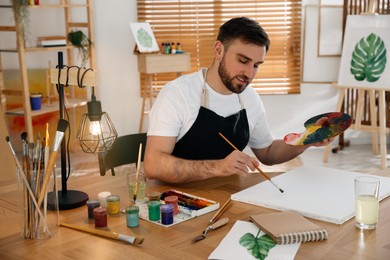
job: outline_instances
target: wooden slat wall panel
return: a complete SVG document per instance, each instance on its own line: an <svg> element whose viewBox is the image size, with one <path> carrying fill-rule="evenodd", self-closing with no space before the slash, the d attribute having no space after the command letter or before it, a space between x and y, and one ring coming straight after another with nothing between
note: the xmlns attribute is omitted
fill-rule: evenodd
<svg viewBox="0 0 390 260"><path fill-rule="evenodd" d="M228 0L157 0L153 1L147 0L137 0L138 21L150 23L158 43L173 41L180 42L184 51L191 53L191 63L192 71L196 71L203 67L207 67L213 62L213 53L212 48L220 25L231 18L239 16L247 16L257 20L268 33L271 40L271 47L265 62L260 68L258 75L253 81L252 85L260 93L266 94L275 93L281 94L294 93L300 93L301 55L301 0L286 1L288 0L264 1L248 0L244 1ZM153 85L157 95L159 88L177 76L174 72L165 74L156 74L153 79ZM141 84L145 84L145 76L141 75Z"/></svg>

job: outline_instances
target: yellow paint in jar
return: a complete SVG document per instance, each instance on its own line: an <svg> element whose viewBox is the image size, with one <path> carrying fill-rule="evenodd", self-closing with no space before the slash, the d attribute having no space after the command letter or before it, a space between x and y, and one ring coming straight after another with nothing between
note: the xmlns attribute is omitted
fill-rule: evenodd
<svg viewBox="0 0 390 260"><path fill-rule="evenodd" d="M112 195L107 197L107 210L109 214L119 214L120 210L120 197L117 195Z"/></svg>

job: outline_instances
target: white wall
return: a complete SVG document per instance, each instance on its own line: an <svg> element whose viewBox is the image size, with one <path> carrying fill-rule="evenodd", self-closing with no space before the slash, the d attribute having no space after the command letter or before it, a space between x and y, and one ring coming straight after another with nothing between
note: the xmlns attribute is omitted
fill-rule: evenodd
<svg viewBox="0 0 390 260"><path fill-rule="evenodd" d="M136 1L132 0L116 0L115 2L102 0L94 0L94 7L95 31L95 42L97 62L97 68L101 71L100 84L97 93L102 102L103 110L109 114L119 134L133 133L138 131L141 107L140 88L140 83L137 65L137 57L133 54L133 50L135 43L131 34L129 22L137 22Z"/></svg>
<svg viewBox="0 0 390 260"><path fill-rule="evenodd" d="M109 113L120 135L130 133L138 132L141 107L141 101L139 89L139 74L137 68L137 57L132 53L135 44L130 31L129 23L137 21L135 0L118 0L114 1L96 0L93 2L97 67L100 72L100 84L96 87L97 96L102 102L103 110ZM262 97L266 107L271 128L276 136L282 138L286 133L304 131L303 124L307 119L315 115L336 110L337 91L328 84L302 84L302 93L298 95L268 95ZM354 143L370 143L370 134L362 132L347 131L346 136ZM13 65L3 60L4 69ZM46 67L47 61L42 61L38 66ZM49 28L51 23L42 23ZM38 62L38 58L28 62ZM316 69L315 65L312 69Z"/></svg>

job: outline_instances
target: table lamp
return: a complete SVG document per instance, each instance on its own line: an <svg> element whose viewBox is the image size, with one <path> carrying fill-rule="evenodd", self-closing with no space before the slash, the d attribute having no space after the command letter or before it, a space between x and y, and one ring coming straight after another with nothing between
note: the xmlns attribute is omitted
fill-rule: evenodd
<svg viewBox="0 0 390 260"><path fill-rule="evenodd" d="M102 112L101 102L97 100L94 94L94 88L92 88L91 100L87 104L88 109L88 113L83 115L81 121L76 137L77 140L80 144L84 152L89 153L96 153L108 151L111 147L114 141L117 137L117 133L113 124L109 116L106 112Z"/></svg>
<svg viewBox="0 0 390 260"><path fill-rule="evenodd" d="M94 79L92 83L86 84L92 87L92 94L91 101L87 102L88 112L83 115L76 137L84 152L91 153L97 153L107 151L110 149L117 136L115 128L107 113L102 112L101 103L97 101L94 92ZM81 191L71 190L67 190L67 181L70 175L70 164L66 157L68 151L65 138L61 142L61 178L62 190L58 191L58 206L59 210L64 210L76 208L84 205L89 198L87 194ZM64 112L65 108L64 99L64 88L74 84L81 88L85 87L83 83L84 78L87 72L93 69L86 69L75 66L69 67L63 65L63 57L62 52L58 52L58 65L56 71L58 75L51 75L51 81L54 82L53 77L57 77L56 83L59 95L59 109L60 119L64 119ZM54 191L48 194L48 208L52 209L56 208L55 194ZM77 74L70 73L70 68L78 68ZM61 71L66 67L66 77L61 77ZM69 165L69 174L67 174L67 169ZM82 75L79 74L82 69L83 71Z"/></svg>

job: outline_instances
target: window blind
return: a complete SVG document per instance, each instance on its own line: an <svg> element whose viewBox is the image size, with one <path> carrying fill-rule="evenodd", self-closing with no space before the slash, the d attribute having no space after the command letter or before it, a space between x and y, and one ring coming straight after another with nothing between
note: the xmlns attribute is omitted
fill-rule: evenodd
<svg viewBox="0 0 390 260"><path fill-rule="evenodd" d="M274 1L266 0L213 0L137 0L137 13L139 22L148 22L151 26L157 41L160 45L165 42L180 42L183 51L191 53L191 71L196 71L203 67L209 67L213 60L213 46L217 36L219 27L225 22L233 17L244 16L254 19L259 22L268 34L271 41L270 49L266 56L265 63L260 66L252 85L258 93L267 94L287 94L300 93L301 61L301 0L278 0ZM167 82L177 77L176 73L168 73L164 74L154 74L153 79L153 89L158 91ZM145 75L141 75L141 84L145 84Z"/></svg>

